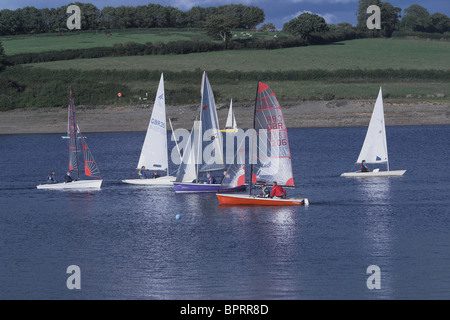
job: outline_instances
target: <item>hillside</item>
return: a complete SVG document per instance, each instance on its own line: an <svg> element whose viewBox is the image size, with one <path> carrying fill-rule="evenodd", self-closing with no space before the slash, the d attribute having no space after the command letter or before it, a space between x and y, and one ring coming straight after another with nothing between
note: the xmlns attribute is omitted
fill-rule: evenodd
<svg viewBox="0 0 450 320"><path fill-rule="evenodd" d="M237 50L179 55L155 55L72 60L47 62L13 67L0 74L0 86L2 82L12 94L0 93L0 107L4 110L20 107L33 108L45 108L46 111L9 112L9 121L22 121L25 114L36 119L47 116L53 117L52 124L61 121L59 113L67 106L68 89L74 90L76 104L84 106L80 113L102 114L105 119L110 119L110 125L105 128L92 126L89 130L102 131L113 127L119 130L144 130L136 123L131 126L114 126L111 121L121 121L116 118L118 108L128 111L121 115L132 119L134 114L148 114L161 72L165 75L166 102L174 113L173 118L188 119L195 117L200 96L201 71L207 70L218 106L226 107L232 97L235 104L237 113L246 111L253 103L256 81L260 80L269 84L276 94L282 105L288 105L292 126L365 125L363 120L349 120L344 117L358 117L360 101L372 101L381 85L385 96L385 101L393 106L401 106L401 112L395 112L386 118L393 124L447 124L449 116L450 86L450 65L448 55L450 51L450 42L409 39L378 38L344 41L327 45L315 45L293 48L270 50ZM332 116L323 110L342 105L349 106L349 113L338 115L344 108L335 108ZM0 133L11 133L7 122L0 123ZM309 112L307 117L295 116L304 113L305 107ZM42 37L41 45L45 45L46 37ZM92 45L86 40L85 46ZM79 41L76 46L84 46ZM116 97L120 91L122 98ZM9 51L14 48L5 46ZM2 118L6 119L4 112Z"/></svg>

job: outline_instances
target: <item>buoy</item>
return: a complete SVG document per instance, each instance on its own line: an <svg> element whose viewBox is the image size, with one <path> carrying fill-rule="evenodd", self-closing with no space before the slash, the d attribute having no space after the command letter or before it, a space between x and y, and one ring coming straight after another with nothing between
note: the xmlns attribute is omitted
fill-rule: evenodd
<svg viewBox="0 0 450 320"><path fill-rule="evenodd" d="M119 92L117 95L119 98L123 95Z"/></svg>
<svg viewBox="0 0 450 320"><path fill-rule="evenodd" d="M175 220L179 220L180 219L180 215L178 213L175 218L177 219Z"/></svg>

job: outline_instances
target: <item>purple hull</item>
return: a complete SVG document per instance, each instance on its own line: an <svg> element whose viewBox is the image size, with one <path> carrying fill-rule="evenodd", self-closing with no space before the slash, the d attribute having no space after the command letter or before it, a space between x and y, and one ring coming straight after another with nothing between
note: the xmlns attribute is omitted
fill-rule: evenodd
<svg viewBox="0 0 450 320"><path fill-rule="evenodd" d="M207 184L185 183L179 183L175 182L174 184L174 188L176 193L215 193L219 192L219 188L221 193L224 192L232 192L245 191L246 187L245 185L239 186L234 188L224 189L220 189L221 184Z"/></svg>

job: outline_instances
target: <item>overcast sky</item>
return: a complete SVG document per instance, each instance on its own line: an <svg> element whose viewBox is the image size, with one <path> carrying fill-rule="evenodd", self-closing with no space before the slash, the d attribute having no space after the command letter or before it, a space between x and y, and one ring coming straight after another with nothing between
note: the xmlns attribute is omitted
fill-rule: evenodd
<svg viewBox="0 0 450 320"><path fill-rule="evenodd" d="M347 22L356 25L356 12L358 8L358 0L239 0L155 0L151 1L147 0L92 0L88 1L80 0L81 3L91 3L100 9L106 6L111 6L115 7L124 5L131 6L146 5L149 3L156 3L166 6L172 6L180 9L186 11L195 6L200 6L205 7L229 4L235 4L254 5L264 10L266 17L265 23L272 22L276 27L281 29L282 25L305 11L314 13L323 16L327 22L333 24ZM0 0L0 9L15 9L30 6L38 8L57 8L72 2L65 0ZM450 17L450 0L430 0L426 1L410 0L393 0L388 2L397 7L404 9L413 4L418 4L426 8L430 14L438 12L443 13Z"/></svg>

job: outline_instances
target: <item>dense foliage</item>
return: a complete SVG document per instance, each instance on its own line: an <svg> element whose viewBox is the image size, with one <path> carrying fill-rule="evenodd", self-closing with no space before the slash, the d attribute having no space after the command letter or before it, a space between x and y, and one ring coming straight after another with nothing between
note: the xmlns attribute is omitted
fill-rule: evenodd
<svg viewBox="0 0 450 320"><path fill-rule="evenodd" d="M301 37L306 40L310 40L312 33L319 33L324 32L329 30L328 26L323 17L320 17L319 15L306 12L293 19L284 25L283 30L285 31Z"/></svg>
<svg viewBox="0 0 450 320"><path fill-rule="evenodd" d="M232 15L236 23L235 28L249 29L254 28L265 20L264 11L258 7L239 5L227 5L216 7L195 7L185 12L173 7L150 3L145 6L124 6L114 7L108 6L100 10L91 3L73 3L81 8L81 30L104 30L134 28L181 28L204 27L204 22L212 16L222 14ZM67 30L66 21L71 14L66 13L68 5L57 8L37 9L33 7L27 7L15 10L0 10L0 35L35 34L41 33L56 32Z"/></svg>
<svg viewBox="0 0 450 320"><path fill-rule="evenodd" d="M0 72L4 70L6 67L7 62L7 58L4 52L4 49L1 42L0 43Z"/></svg>
<svg viewBox="0 0 450 320"><path fill-rule="evenodd" d="M50 70L42 68L30 68L18 66L14 68L10 68L0 74L0 110L6 110L16 108L66 107L69 89L76 93L77 99L77 105L86 105L90 106L122 104L137 104L140 96L145 96L145 90L133 88L128 84L134 81L159 81L160 71L138 70L119 71L115 70L93 70L89 71L69 70ZM252 71L248 72L234 71L212 70L208 72L208 76L215 81L222 83L228 83L237 81L255 81L262 78L266 81L303 81L307 80L324 81L330 83L346 81L360 82L365 81L414 81L421 80L450 82L450 71L440 70L376 69L372 70L350 69L332 70L260 71ZM173 88L166 90L167 104L197 104L199 97L198 88L189 85L198 82L201 70L175 72L165 71L164 76L166 80L176 84ZM220 87L215 90L216 101L220 101L222 98ZM116 95L119 91L123 95L120 101Z"/></svg>
<svg viewBox="0 0 450 320"><path fill-rule="evenodd" d="M159 42L154 43L150 42L144 44L133 42L120 43L110 47L98 47L82 49L72 49L19 54L8 57L8 63L13 65L64 60L125 56L146 55L184 54L219 51L224 49L223 44L211 41L189 40L179 40L165 43ZM228 50L254 49L276 49L303 46L308 44L300 38L288 37L280 37L271 39L256 39L252 38L246 39L234 39L228 42Z"/></svg>

